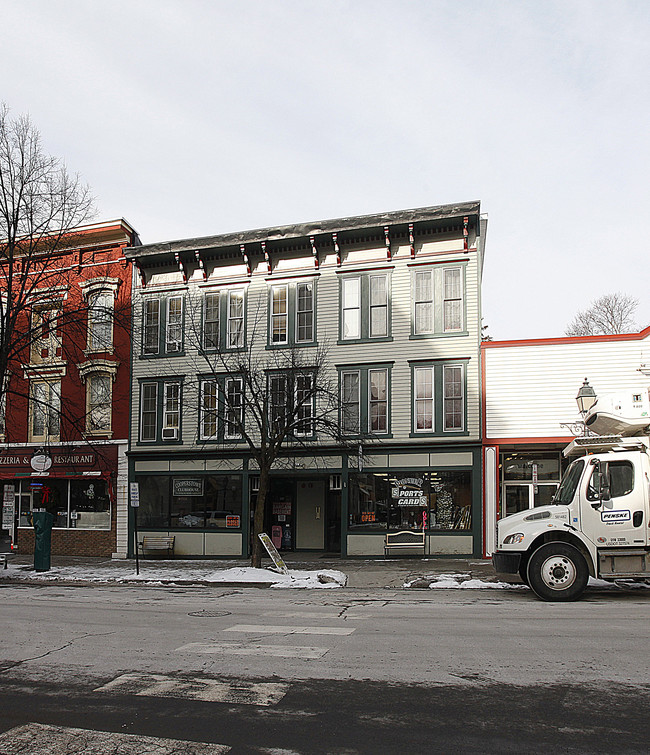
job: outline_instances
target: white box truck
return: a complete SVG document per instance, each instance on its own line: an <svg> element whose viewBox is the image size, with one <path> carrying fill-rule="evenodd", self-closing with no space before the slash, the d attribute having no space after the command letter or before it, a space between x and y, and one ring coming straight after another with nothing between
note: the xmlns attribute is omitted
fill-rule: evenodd
<svg viewBox="0 0 650 755"><path fill-rule="evenodd" d="M575 438L564 451L566 457L578 456L567 469L551 504L511 515L497 522L497 547L491 558L497 574L517 575L542 599L549 601L577 600L585 590L590 576L609 581L625 580L650 581L650 458L649 454L650 414L650 391L646 388L623 397L611 396L600 398L584 418L588 430L601 434Z"/></svg>

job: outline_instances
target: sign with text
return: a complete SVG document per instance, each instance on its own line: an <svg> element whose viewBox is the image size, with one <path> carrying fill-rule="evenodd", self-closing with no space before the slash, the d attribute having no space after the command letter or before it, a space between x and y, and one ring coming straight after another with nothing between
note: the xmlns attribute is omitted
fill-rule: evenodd
<svg viewBox="0 0 650 755"><path fill-rule="evenodd" d="M203 480L199 478L173 478L173 495L179 497L187 497L185 496L199 497L203 495Z"/></svg>
<svg viewBox="0 0 650 755"><path fill-rule="evenodd" d="M129 487L130 489L130 505L135 508L139 506L139 483L135 482L131 482Z"/></svg>
<svg viewBox="0 0 650 755"><path fill-rule="evenodd" d="M290 574L288 568L267 533L260 533L259 538L266 549L270 557L279 571L286 575Z"/></svg>
<svg viewBox="0 0 650 755"><path fill-rule="evenodd" d="M15 489L14 485L8 484L4 486L2 517L2 529L8 530L13 534L15 515Z"/></svg>
<svg viewBox="0 0 650 755"><path fill-rule="evenodd" d="M427 498L423 490L423 478L407 477L395 481L394 486L391 491L392 498L396 499L397 506L410 507L427 507Z"/></svg>

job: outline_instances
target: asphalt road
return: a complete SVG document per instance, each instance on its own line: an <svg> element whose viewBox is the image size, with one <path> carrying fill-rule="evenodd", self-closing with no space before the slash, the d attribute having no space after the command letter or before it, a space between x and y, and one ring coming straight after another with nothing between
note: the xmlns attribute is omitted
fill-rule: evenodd
<svg viewBox="0 0 650 755"><path fill-rule="evenodd" d="M251 753L312 754L486 752L646 753L649 747L650 662L649 658L650 596L644 591L589 593L585 600L567 605L542 603L527 591L283 590L109 586L78 587L9 585L0 587L0 755L83 754Z"/></svg>

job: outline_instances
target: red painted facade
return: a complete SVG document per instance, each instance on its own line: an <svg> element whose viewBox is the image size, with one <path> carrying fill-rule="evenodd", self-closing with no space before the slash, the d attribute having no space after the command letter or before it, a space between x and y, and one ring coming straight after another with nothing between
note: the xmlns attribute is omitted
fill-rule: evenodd
<svg viewBox="0 0 650 755"><path fill-rule="evenodd" d="M134 229L123 220L88 225L75 231L74 238L62 251L47 255L47 274L33 264L31 274L37 282L32 288L28 304L17 323L17 329L31 333L29 341L10 361L4 427L0 445L0 485L15 495L17 552L33 552L34 536L29 511L47 509L55 518L52 540L52 554L111 556L120 550L118 539L118 521L125 516L127 479L126 456L129 426L131 315L131 267L122 250L139 243Z"/></svg>

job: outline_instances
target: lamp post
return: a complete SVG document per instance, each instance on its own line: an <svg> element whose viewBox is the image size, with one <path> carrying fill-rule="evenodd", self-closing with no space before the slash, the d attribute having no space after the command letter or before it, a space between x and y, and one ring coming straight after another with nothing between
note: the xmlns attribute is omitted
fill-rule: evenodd
<svg viewBox="0 0 650 755"><path fill-rule="evenodd" d="M589 384L586 377L583 384L580 388L576 397L578 408L583 420L583 435L587 434L586 424L584 422L586 415L596 402L597 398L595 391Z"/></svg>

